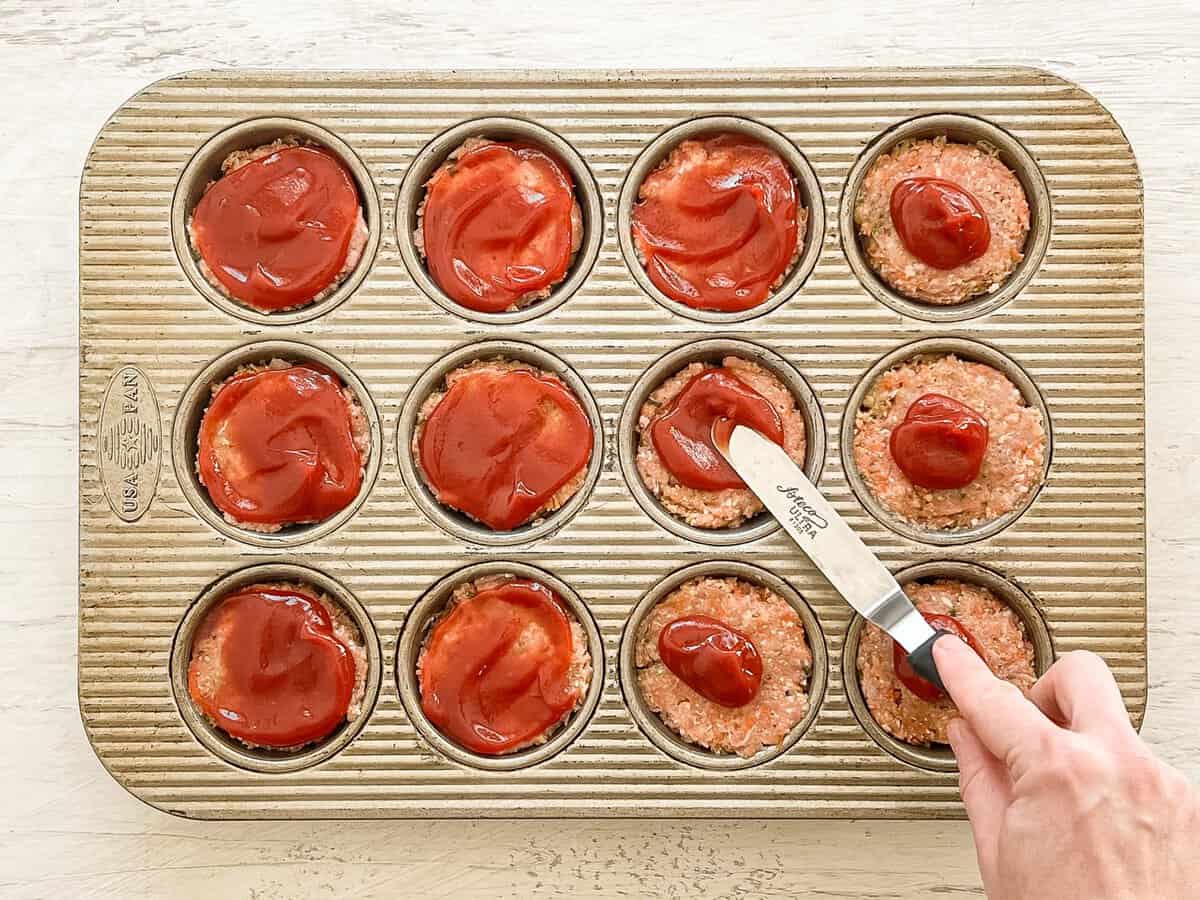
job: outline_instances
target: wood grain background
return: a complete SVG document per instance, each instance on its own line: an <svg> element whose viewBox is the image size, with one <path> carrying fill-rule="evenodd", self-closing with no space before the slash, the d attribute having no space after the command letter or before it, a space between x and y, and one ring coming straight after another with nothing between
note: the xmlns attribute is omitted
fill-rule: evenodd
<svg viewBox="0 0 1200 900"><path fill-rule="evenodd" d="M0 707L6 722L0 746L0 896L276 896L722 896L917 897L980 893L968 829L959 823L753 822L577 822L197 823L170 818L131 799L104 773L83 738L75 697L76 557L77 192L81 165L92 138L112 110L148 81L185 69L253 65L333 67L708 67L762 65L1032 64L1072 78L1097 95L1123 124L1141 164L1146 190L1150 636L1150 702L1143 734L1169 761L1200 778L1200 627L1194 613L1200 591L1200 447L1196 345L1200 330L1195 272L1200 231L1200 58L1200 11L1194 3L900 2L874 2L867 13L839 0L790 4L775 2L440 3L324 2L30 3L0 0L0 78L6 109L0 120L0 269L6 277L0 347L0 563L9 589L0 604Z"/></svg>

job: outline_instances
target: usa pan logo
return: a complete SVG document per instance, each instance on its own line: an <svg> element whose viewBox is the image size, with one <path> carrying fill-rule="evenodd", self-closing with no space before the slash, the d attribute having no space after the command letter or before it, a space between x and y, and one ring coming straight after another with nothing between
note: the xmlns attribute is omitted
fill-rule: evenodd
<svg viewBox="0 0 1200 900"><path fill-rule="evenodd" d="M104 494L114 513L126 522L136 521L147 511L158 483L162 451L160 413L157 398L147 377L138 367L126 366L114 373L108 385L101 405L98 434L98 467Z"/></svg>

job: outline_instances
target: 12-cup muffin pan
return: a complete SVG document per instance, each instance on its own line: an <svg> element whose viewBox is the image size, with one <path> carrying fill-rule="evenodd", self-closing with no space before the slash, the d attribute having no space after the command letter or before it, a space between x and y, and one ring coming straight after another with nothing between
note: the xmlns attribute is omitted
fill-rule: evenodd
<svg viewBox="0 0 1200 900"><path fill-rule="evenodd" d="M1094 649L1112 665L1133 720L1140 723L1146 700L1142 192L1136 161L1117 123L1083 89L1038 69L982 68L713 72L197 72L154 83L119 108L97 137L83 172L80 211L80 539L79 701L86 732L103 764L133 795L169 812L201 818L487 816L962 816L951 759L944 750L900 746L877 727L862 703L853 657L862 623L769 518L727 532L701 533L672 520L640 483L633 462L637 409L648 390L688 362L732 353L762 362L792 388L809 430L806 469L871 548L903 579L951 574L991 585L1017 609L1036 648L1039 670L1070 649ZM950 351L998 366L1046 416L1051 444L1045 484L1026 508L996 524L950 536L909 527L878 507L849 465L854 406L879 368L917 353ZM629 635L650 603L691 573L739 575L772 584L802 613L814 652L810 714L778 749L749 760L715 756L681 742L644 707L626 663ZM810 216L804 252L776 296L747 314L695 313L657 294L639 267L626 232L639 181L683 136L738 128L772 144L789 161ZM454 586L485 572L536 575L560 592L586 630L593 658L594 684L578 710L546 743L501 761L472 757L434 731L419 710L413 668L421 637ZM363 717L297 755L249 751L215 731L190 705L183 673L201 612L233 586L270 579L306 581L341 601L363 634L369 667ZM373 441L361 496L334 520L263 535L227 524L194 479L195 430L212 384L246 362L313 360L338 373L361 401ZM562 511L504 537L438 506L412 464L410 445L417 406L454 365L494 356L527 360L558 373L579 396L594 425L593 461L582 490ZM997 292L959 307L931 308L895 295L866 268L852 225L853 190L873 157L906 137L940 134L986 144L1019 175L1032 209L1025 261ZM355 176L371 235L361 262L324 302L268 315L243 308L206 283L186 239L186 216L228 152L292 134L329 148ZM567 278L546 301L516 313L477 314L454 305L427 277L412 240L423 180L471 135L534 140L554 150L571 170L584 219L584 242Z"/></svg>

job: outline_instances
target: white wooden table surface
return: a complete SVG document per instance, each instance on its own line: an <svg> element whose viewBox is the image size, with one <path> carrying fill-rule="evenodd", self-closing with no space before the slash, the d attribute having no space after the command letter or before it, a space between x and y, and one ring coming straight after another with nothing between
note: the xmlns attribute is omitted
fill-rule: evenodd
<svg viewBox="0 0 1200 900"><path fill-rule="evenodd" d="M915 897L979 893L970 834L961 823L655 821L558 822L200 823L171 818L132 799L105 774L86 743L76 704L77 196L80 170L90 142L111 111L146 82L191 68L261 65L300 67L660 67L1033 64L1079 81L1110 108L1132 141L1145 180L1149 410L1150 702L1143 735L1169 760L1200 780L1200 416L1198 247L1200 226L1200 7L1194 2L1056 2L1052 0L872 2L869 15L852 11L846 0L735 2L604 0L583 3L327 2L30 2L0 0L0 269L6 286L0 301L0 566L6 586L0 605L0 896L360 897L365 896L726 896Z"/></svg>

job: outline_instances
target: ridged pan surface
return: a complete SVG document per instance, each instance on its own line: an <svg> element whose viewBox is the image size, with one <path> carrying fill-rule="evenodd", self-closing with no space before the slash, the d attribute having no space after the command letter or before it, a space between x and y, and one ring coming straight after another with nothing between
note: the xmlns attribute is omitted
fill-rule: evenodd
<svg viewBox="0 0 1200 900"><path fill-rule="evenodd" d="M80 199L80 530L79 703L88 736L107 770L134 795L163 810L200 818L487 816L665 816L960 817L955 775L908 766L880 747L858 723L842 685L842 647L851 611L781 532L729 547L690 542L655 523L630 494L618 456L621 411L639 375L666 353L692 341L720 337L755 343L787 360L815 392L827 430L821 488L890 569L936 560L982 565L1020 586L1042 614L1056 653L1091 648L1112 664L1132 717L1140 723L1146 697L1142 191L1137 165L1119 126L1085 90L1042 71L999 69L698 72L198 72L156 82L122 106L101 131L85 165ZM844 477L838 435L848 397L874 362L906 343L949 336L991 345L1024 369L1044 399L1053 428L1049 478L1031 506L1008 527L974 542L937 547L902 536L865 510ZM217 578L262 563L302 566L325 574L359 601L377 632L383 669L378 698L360 732L340 751L311 767L286 773L249 771L216 756L196 739L175 705L170 670L173 642L188 609ZM783 578L805 599L823 630L829 677L817 718L791 748L759 766L719 770L686 764L661 751L634 723L623 698L617 663L622 628L639 599L670 573L707 559L748 563ZM400 702L394 666L406 613L442 578L475 563L502 560L536 566L570 586L598 623L605 649L603 695L579 737L550 759L509 771L487 771L451 760L423 741ZM863 287L847 259L838 218L847 176L871 143L908 118L940 112L980 117L1014 137L1036 161L1049 196L1045 257L1015 297L974 317L952 321L907 316ZM339 528L307 542L256 546L206 524L183 491L171 450L178 401L212 361L256 340L316 346L356 373L378 411L382 449L379 472L360 508ZM279 326L232 314L200 293L180 263L172 237L172 204L181 175L205 142L236 123L261 116L303 120L336 137L360 160L378 200L380 240L361 283L322 316ZM796 293L764 314L724 325L678 314L650 296L629 269L617 230L623 181L643 151L667 129L710 115L753 119L793 142L819 180L824 216L816 265ZM412 499L398 466L397 425L410 387L449 351L483 340L529 342L561 360L582 379L600 412L604 442L603 468L585 503L563 526L515 547L470 544L433 523ZM522 321L475 321L455 315L417 286L403 260L395 221L398 195L410 164L436 136L466 121L488 117L528 120L567 141L590 170L599 191L599 247L592 270L554 311Z"/></svg>

